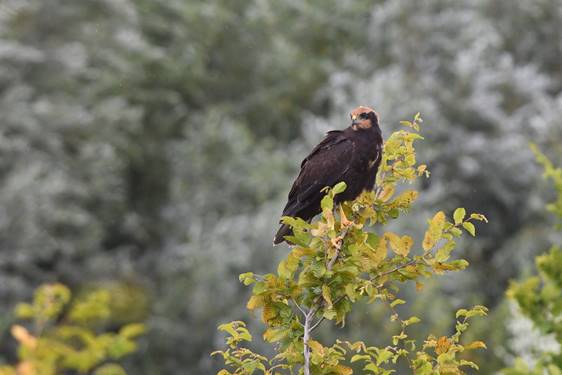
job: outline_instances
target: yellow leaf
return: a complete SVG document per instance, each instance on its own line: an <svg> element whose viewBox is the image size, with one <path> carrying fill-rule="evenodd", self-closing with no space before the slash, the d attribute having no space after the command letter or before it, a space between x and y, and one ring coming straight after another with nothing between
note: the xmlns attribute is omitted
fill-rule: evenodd
<svg viewBox="0 0 562 375"><path fill-rule="evenodd" d="M333 199L329 195L325 195L321 202L322 211L327 225L329 229L334 229L335 220L333 212Z"/></svg>
<svg viewBox="0 0 562 375"><path fill-rule="evenodd" d="M397 254L405 257L408 255L411 248L413 244L413 239L408 236L399 237L399 236L391 232L385 232L385 236L390 242L391 249Z"/></svg>
<svg viewBox="0 0 562 375"><path fill-rule="evenodd" d="M437 341L435 352L438 354L440 354L448 352L449 348L451 347L451 343L448 337L442 336Z"/></svg>
<svg viewBox="0 0 562 375"><path fill-rule="evenodd" d="M429 177L429 171L427 171L427 165L423 164L422 164L418 166L417 171L418 172L418 176L420 176L425 173L426 177Z"/></svg>
<svg viewBox="0 0 562 375"><path fill-rule="evenodd" d="M487 347L485 343L481 341L475 341L463 347L468 350L479 349L486 349Z"/></svg>
<svg viewBox="0 0 562 375"><path fill-rule="evenodd" d="M349 375L353 374L353 370L350 368L346 366L340 365L338 365L335 370L335 373L339 375Z"/></svg>
<svg viewBox="0 0 562 375"><path fill-rule="evenodd" d="M417 199L418 193L417 191L409 190L402 193L390 203L391 206L397 208L401 208L405 209L410 207L413 202Z"/></svg>
<svg viewBox="0 0 562 375"><path fill-rule="evenodd" d="M257 296L251 296L247 303L247 306L246 306L248 310L253 310L263 305L263 301L261 297Z"/></svg>
<svg viewBox="0 0 562 375"><path fill-rule="evenodd" d="M310 248L297 247L292 250L292 255L297 258L300 258L304 256L309 256L313 254L314 254L314 249Z"/></svg>
<svg viewBox="0 0 562 375"><path fill-rule="evenodd" d="M270 304L264 306L262 314L262 320L266 323L277 316L277 312L275 308Z"/></svg>
<svg viewBox="0 0 562 375"><path fill-rule="evenodd" d="M318 342L314 340L309 340L307 344L311 349L313 352L321 356L322 358L324 355L324 347Z"/></svg>
<svg viewBox="0 0 562 375"><path fill-rule="evenodd" d="M312 228L310 232L313 236L318 237L322 237L326 235L326 234L329 230L330 229L328 225L320 221L317 224L317 228L313 229Z"/></svg>
<svg viewBox="0 0 562 375"><path fill-rule="evenodd" d="M263 337L265 341L270 342L275 342L280 340L287 336L288 331L285 329L275 329L269 328L264 332Z"/></svg>
<svg viewBox="0 0 562 375"><path fill-rule="evenodd" d="M428 230L426 231L422 245L424 250L427 251L433 248L437 242L441 239L446 218L445 219L445 214L440 210L430 221Z"/></svg>
<svg viewBox="0 0 562 375"><path fill-rule="evenodd" d="M400 237L394 233L390 232L386 232L383 237L388 240L390 242L390 246L393 251L397 253L399 253L400 243Z"/></svg>
<svg viewBox="0 0 562 375"><path fill-rule="evenodd" d="M371 267L374 267L379 265L387 256L387 243L386 239L383 235L382 237L380 237L379 241L376 247L371 249L373 250L369 252L368 256L371 262Z"/></svg>
<svg viewBox="0 0 562 375"><path fill-rule="evenodd" d="M385 202L389 199L391 198L395 191L395 189L394 185L390 184L386 184L383 189L380 193L377 198L383 202Z"/></svg>
<svg viewBox="0 0 562 375"><path fill-rule="evenodd" d="M347 227L353 225L354 223L348 219L345 213L342 205L340 205L339 207L341 226L343 227Z"/></svg>

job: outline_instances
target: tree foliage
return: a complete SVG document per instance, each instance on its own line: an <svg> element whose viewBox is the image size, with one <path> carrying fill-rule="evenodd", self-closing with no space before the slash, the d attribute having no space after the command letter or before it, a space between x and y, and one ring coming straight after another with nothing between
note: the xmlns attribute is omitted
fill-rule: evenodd
<svg viewBox="0 0 562 375"><path fill-rule="evenodd" d="M213 353L222 356L231 370L222 370L219 374L251 374L256 371L266 374L280 373L283 369L292 373L299 366L302 374L352 374L350 363L360 362L364 373L387 374L395 372L392 368L399 360L405 360L415 374L461 374L465 367L479 368L476 364L461 357L464 351L486 347L481 341L462 343L461 337L468 327L470 318L487 314L483 306L458 310L455 332L450 336L437 337L430 335L421 345L408 336L408 326L421 322L417 316L400 317L395 307L407 302L398 297L401 283L414 282L419 290L423 288L423 280L446 272L463 270L468 264L464 259L452 259L451 254L464 231L475 236L474 222L487 220L482 214L467 214L465 209L459 207L449 220L443 211L437 212L429 221L421 246L414 246L415 240L407 234L400 234L386 230L389 224L407 213L419 194L414 190L403 189L402 185L429 173L425 165L417 163L414 142L422 138L418 131L422 120L418 113L413 120L402 122L410 129L396 131L386 141L375 190L364 193L354 201L334 207L334 197L346 189L344 182L327 189L321 203L322 213L319 220L310 224L298 218L284 217L283 222L292 226L295 235L287 238L294 244L286 258L279 263L276 273L258 275L250 272L240 275L240 281L246 285L253 285L252 294L247 304L249 311L261 310L261 318L266 327L263 337L266 342L275 343L276 356L269 360L240 345L252 338L244 323L237 321L222 325L218 328L227 333L228 350ZM312 333L325 319L343 327L355 303L361 301L388 305L391 320L401 327L400 333L391 337L391 343L384 347L369 346L363 342L336 341L333 345L326 345L312 338Z"/></svg>
<svg viewBox="0 0 562 375"><path fill-rule="evenodd" d="M136 338L144 332L144 325L132 323L122 326L115 332L104 332L99 329L110 316L110 294L104 290L96 290L77 298L72 299L71 291L63 284L45 284L38 288L31 303L20 303L16 308L16 315L28 323L22 325L16 324L11 327L12 336L17 340L19 347L18 353L19 361L17 365L0 367L0 375L55 375L73 371L81 374L104 375L125 375L125 370L116 361L137 350Z"/></svg>
<svg viewBox="0 0 562 375"><path fill-rule="evenodd" d="M533 326L545 335L552 335L559 344L559 353L548 352L539 354L535 365L530 368L522 359L518 358L513 367L503 370L504 375L541 375L545 374L552 375L562 375L562 353L560 349L562 345L562 297L562 249L559 245L555 245L546 253L537 257L535 262L538 275L530 277L518 282L513 282L507 292L508 296L515 301L521 312L533 322ZM544 167L544 176L553 183L557 192L557 200L547 205L548 211L554 213L558 219L562 221L562 168L556 168L550 160L533 145L532 147L538 161Z"/></svg>

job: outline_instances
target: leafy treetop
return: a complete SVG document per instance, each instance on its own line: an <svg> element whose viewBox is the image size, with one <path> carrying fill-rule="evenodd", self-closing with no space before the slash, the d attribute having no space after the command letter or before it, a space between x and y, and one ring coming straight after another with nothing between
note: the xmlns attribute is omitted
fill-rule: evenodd
<svg viewBox="0 0 562 375"><path fill-rule="evenodd" d="M408 337L407 327L420 321L416 316L401 319L396 310L396 306L407 302L397 297L401 282L414 282L419 291L423 288L423 279L466 268L469 262L462 259L452 259L451 254L464 231L473 236L477 233L473 222L488 220L481 214L467 214L464 208L455 209L452 220L441 210L428 221L428 228L420 245L416 246L412 236L384 230L388 223L406 214L418 196L418 191L401 188L401 184L412 183L421 176L430 176L426 166L417 164L414 142L423 139L419 132L422 119L418 113L413 120L401 122L408 128L396 131L385 141L383 157L374 191L365 192L353 201L334 207L334 197L347 189L343 182L326 189L326 194L321 203L322 213L318 221L308 223L299 218L285 217L281 220L293 228L294 235L288 238L294 245L286 258L279 263L276 273L259 275L249 272L240 275L240 281L246 285L253 285L252 294L247 304L249 311L261 310L261 318L266 327L263 337L267 342L275 343L276 354L271 360L241 345L251 340L251 335L243 322L237 321L221 325L219 329L228 334L226 350L212 353L222 356L229 370L221 370L218 374L279 374L283 373L326 374L349 374L353 372L351 363L360 363L364 373L381 374L395 373L394 367L398 361L404 361L417 374L462 374L465 367L479 368L476 364L462 358L463 351L485 347L483 342L462 343L461 337L468 327L470 318L487 314L484 306L458 310L455 331L451 336L436 337L432 335L421 345ZM311 334L325 319L343 327L353 305L360 301L385 304L391 312L391 320L401 326L400 333L390 338L391 343L385 347L373 347L361 342L336 341L333 345L327 346L312 338Z"/></svg>

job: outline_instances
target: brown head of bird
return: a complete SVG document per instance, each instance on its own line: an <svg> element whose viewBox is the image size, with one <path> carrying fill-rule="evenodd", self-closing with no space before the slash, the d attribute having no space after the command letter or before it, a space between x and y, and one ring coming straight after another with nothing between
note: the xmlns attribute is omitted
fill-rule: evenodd
<svg viewBox="0 0 562 375"><path fill-rule="evenodd" d="M351 126L354 131L357 131L363 129L368 129L374 126L378 126L379 122L379 117L377 113L371 108L363 106L359 106L352 111L350 115L352 122Z"/></svg>

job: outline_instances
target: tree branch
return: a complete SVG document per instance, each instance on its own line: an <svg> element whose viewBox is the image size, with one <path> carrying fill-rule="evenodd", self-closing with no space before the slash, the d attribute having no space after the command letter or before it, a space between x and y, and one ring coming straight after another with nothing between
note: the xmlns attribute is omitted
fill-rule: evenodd
<svg viewBox="0 0 562 375"><path fill-rule="evenodd" d="M312 321L317 311L321 308L325 301L321 301L322 297L318 296L313 303L313 305L305 315L303 340L304 352L304 375L310 375L310 350L308 343L312 331L319 326L324 319L324 317L320 318L316 323L312 324ZM326 267L328 271L331 271L340 254L340 250L344 240L349 231L349 226L347 226L342 233L335 245L336 251L333 257L328 262ZM297 305L299 309L301 308Z"/></svg>
<svg viewBox="0 0 562 375"><path fill-rule="evenodd" d="M378 274L372 278L371 277L371 282L381 277L391 274L400 270L406 267L417 263L418 262L414 259L411 260L392 269L388 271Z"/></svg>
<svg viewBox="0 0 562 375"><path fill-rule="evenodd" d="M310 338L310 324L315 312L315 308L311 308L308 313L305 317L304 330L303 340L304 348L304 375L310 375L310 349L308 345L308 342Z"/></svg>
<svg viewBox="0 0 562 375"><path fill-rule="evenodd" d="M292 297L291 300L297 308L303 315L305 318L307 314L307 313Z"/></svg>

